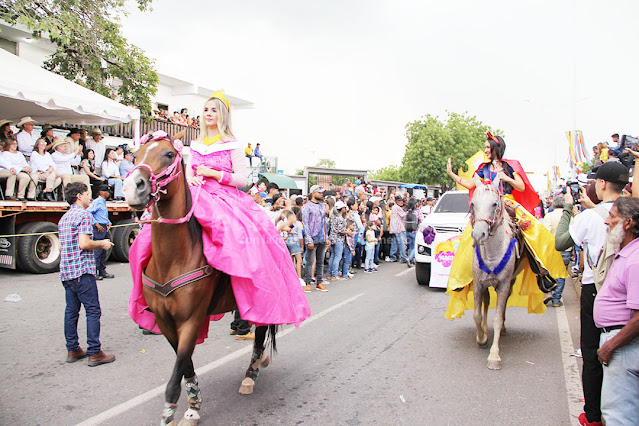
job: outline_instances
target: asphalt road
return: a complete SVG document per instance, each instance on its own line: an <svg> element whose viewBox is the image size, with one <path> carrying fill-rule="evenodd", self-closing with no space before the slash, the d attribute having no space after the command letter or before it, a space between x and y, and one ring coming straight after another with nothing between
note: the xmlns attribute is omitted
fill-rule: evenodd
<svg viewBox="0 0 639 426"><path fill-rule="evenodd" d="M201 425L296 424L326 425L395 424L462 425L574 425L580 407L576 359L570 355L578 345L578 305L574 289L568 284L564 294L565 308L550 309L543 315L530 315L522 308L507 309L507 333L501 340L502 370L492 371L486 368L487 349L479 349L475 342L472 313L452 322L443 318L448 299L443 291L417 286L413 271L407 272L404 264L383 264L377 274L358 273L353 280L329 284L327 293L314 291L308 295L313 315L301 328L285 327L278 340L278 351L269 367L262 370L253 395L244 397L237 392L250 358L250 342L236 341L228 332L231 316L212 324L208 340L196 348L194 361L203 393ZM103 315L101 337L104 352L117 354L115 363L88 369L85 360L67 365L63 330L64 292L56 274L30 275L0 269L0 298L16 292L23 301L0 303L0 376L3 384L0 396L0 424L59 425L86 424L158 425L164 401L164 388L174 363L174 354L163 336L144 336L128 316L127 303L131 281L127 264L111 263L108 268L117 278L98 282ZM82 313L79 327L81 346L86 348L85 317ZM186 410L186 399L183 391L177 416Z"/></svg>

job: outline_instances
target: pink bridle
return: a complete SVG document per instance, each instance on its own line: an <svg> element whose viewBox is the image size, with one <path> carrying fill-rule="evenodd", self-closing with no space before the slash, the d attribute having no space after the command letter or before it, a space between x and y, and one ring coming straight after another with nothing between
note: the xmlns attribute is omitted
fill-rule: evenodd
<svg viewBox="0 0 639 426"><path fill-rule="evenodd" d="M173 145L177 152L176 157L172 164L164 170L156 175L148 164L144 163L139 164L129 171L126 177L127 178L135 171L141 168L145 168L149 173L149 181L151 185L151 189L150 200L146 207L149 211L154 205L158 216L157 222L171 224L179 224L187 222L192 216L196 202L199 197L199 187L195 198L192 202L191 208L187 215L179 219L172 219L162 218L158 209L157 204L162 194L167 194L167 187L169 183L178 178L178 186L179 184L179 178L182 173L178 166L182 160L181 152L183 145L180 140L174 140ZM142 145L150 141L166 140L171 142L166 133L162 131L157 131L152 134L146 134L140 140L140 144Z"/></svg>

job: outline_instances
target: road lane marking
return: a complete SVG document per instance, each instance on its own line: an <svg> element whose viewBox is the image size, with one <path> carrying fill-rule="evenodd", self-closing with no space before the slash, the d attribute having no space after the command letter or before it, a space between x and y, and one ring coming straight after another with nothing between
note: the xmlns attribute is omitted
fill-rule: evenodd
<svg viewBox="0 0 639 426"><path fill-rule="evenodd" d="M409 268L397 274L394 275L397 277L402 276L412 271L412 268Z"/></svg>
<svg viewBox="0 0 639 426"><path fill-rule="evenodd" d="M89 426L98 425L135 407L151 400L164 393L167 384L163 384L114 407L107 410L76 425L79 426ZM250 345L226 355L200 368L196 369L196 375L201 376L227 363L252 352L253 346ZM354 301L366 293L360 293L356 295L320 312L319 314L313 315L302 323L299 328L301 328ZM291 327L277 334L281 338L297 329L294 327Z"/></svg>
<svg viewBox="0 0 639 426"><path fill-rule="evenodd" d="M556 313L560 344L561 348L563 366L567 395L567 399L571 424L577 424L579 415L582 411L582 404L581 400L583 397L582 385L577 362L575 358L570 356L575 350L569 326L565 308L562 306L555 308Z"/></svg>

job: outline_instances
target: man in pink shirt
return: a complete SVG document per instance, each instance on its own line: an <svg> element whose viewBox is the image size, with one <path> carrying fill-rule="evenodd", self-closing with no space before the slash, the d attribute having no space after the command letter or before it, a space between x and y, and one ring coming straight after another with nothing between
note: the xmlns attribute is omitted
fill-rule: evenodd
<svg viewBox="0 0 639 426"><path fill-rule="evenodd" d="M606 220L608 227L608 241L613 244L619 244L619 248L601 289L596 296L593 312L596 326L601 329L600 347L597 353L604 370L601 399L601 410L603 419L610 425L627 425L636 424L639 413L639 328L639 198L620 197L616 200Z"/></svg>
<svg viewBox="0 0 639 426"><path fill-rule="evenodd" d="M392 262L397 261L398 253L402 263L407 262L406 243L406 235L405 220L407 213L404 209L404 199L398 196L396 196L395 203L391 210L390 224L389 229L392 238L391 243L390 258Z"/></svg>

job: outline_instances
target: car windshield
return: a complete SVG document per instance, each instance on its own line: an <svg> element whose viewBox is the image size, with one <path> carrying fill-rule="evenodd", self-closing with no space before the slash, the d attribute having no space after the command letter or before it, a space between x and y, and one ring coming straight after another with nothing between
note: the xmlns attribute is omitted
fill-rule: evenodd
<svg viewBox="0 0 639 426"><path fill-rule="evenodd" d="M445 194L439 202L435 208L434 213L469 213L469 193L452 193L450 194Z"/></svg>

